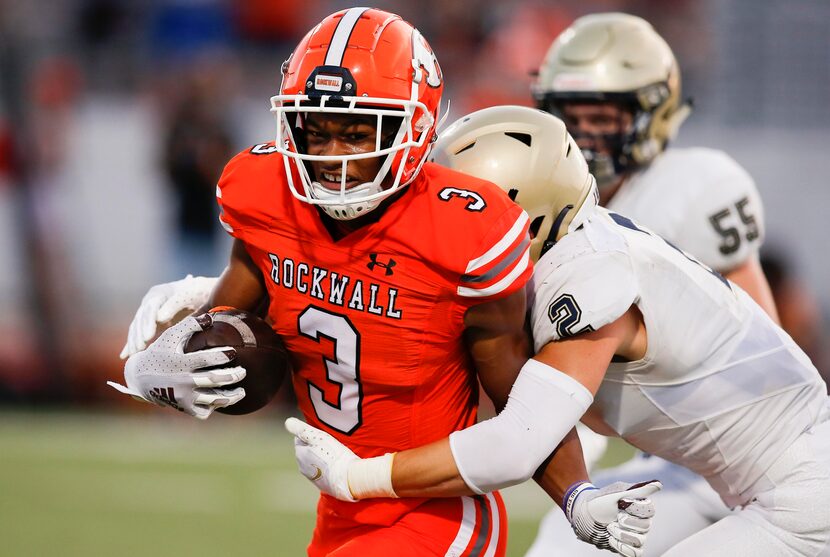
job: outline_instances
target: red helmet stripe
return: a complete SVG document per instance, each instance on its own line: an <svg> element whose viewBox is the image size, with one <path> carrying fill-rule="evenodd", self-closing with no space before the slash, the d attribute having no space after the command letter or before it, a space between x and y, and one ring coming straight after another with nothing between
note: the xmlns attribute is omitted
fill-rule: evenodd
<svg viewBox="0 0 830 557"><path fill-rule="evenodd" d="M331 66L341 66L346 47L353 31L359 19L368 8L357 7L347 10L341 18L337 26L333 35L326 54L324 65Z"/></svg>

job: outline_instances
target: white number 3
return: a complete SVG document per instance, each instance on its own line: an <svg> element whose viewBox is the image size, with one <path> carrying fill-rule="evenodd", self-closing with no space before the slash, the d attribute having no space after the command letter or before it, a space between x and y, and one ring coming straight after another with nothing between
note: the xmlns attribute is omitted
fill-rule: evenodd
<svg viewBox="0 0 830 557"><path fill-rule="evenodd" d="M319 343L323 336L334 343L334 360L322 355L327 381L338 386L339 394L335 403L330 403L325 399L324 390L308 380L308 394L318 419L330 427L347 435L353 434L362 423L362 388L359 377L360 334L345 316L323 310L314 306L309 306L300 315L298 321L299 333Z"/></svg>

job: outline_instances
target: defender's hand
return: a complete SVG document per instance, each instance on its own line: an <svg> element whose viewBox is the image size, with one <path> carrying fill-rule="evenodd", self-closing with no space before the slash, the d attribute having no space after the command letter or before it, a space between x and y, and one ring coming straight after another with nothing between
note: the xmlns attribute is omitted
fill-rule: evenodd
<svg viewBox="0 0 830 557"><path fill-rule="evenodd" d="M570 488L565 497L564 510L578 538L599 548L613 551L629 557L641 557L647 534L656 509L649 497L662 488L662 484L656 480L632 485L621 481L599 489L586 481Z"/></svg>
<svg viewBox="0 0 830 557"><path fill-rule="evenodd" d="M360 459L353 452L329 434L306 423L296 418L288 418L285 422L286 430L295 436L295 456L300 472L316 486L322 492L344 501L357 501L349 489L348 474L349 464Z"/></svg>
<svg viewBox="0 0 830 557"><path fill-rule="evenodd" d="M245 377L247 371L242 367L203 369L224 365L236 358L235 349L228 347L220 347L185 353L184 346L195 332L203 330L207 323L190 316L168 329L152 344L145 350L131 356L125 364L124 375L127 387L111 382L107 383L121 392L155 404L171 407L200 419L207 419L215 409L225 407L237 402L245 396L244 388L223 389L219 388L237 383Z"/></svg>
<svg viewBox="0 0 830 557"><path fill-rule="evenodd" d="M146 348L148 342L155 336L158 324L170 321L180 312L188 310L194 311L206 303L219 278L211 277L195 277L188 275L184 279L154 286L145 295L129 327L128 338L126 343L120 354L121 359L125 359L134 354Z"/></svg>

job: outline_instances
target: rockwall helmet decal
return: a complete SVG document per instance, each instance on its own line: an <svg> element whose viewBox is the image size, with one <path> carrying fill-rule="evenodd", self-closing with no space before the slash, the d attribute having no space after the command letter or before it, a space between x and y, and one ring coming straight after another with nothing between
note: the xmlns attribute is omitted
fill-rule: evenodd
<svg viewBox="0 0 830 557"><path fill-rule="evenodd" d="M421 70L427 73L426 83L434 88L440 87L443 83L443 79L437 59L434 53L418 30L413 28L412 34L413 60L413 67L416 71Z"/></svg>
<svg viewBox="0 0 830 557"><path fill-rule="evenodd" d="M305 36L284 65L280 94L271 98L271 110L277 121L276 147L286 162L286 175L292 194L300 200L319 206L331 217L343 220L359 217L376 208L383 200L411 182L417 175L431 150L439 114L443 83L441 71L434 53L417 29L394 14L373 8L352 8L328 16ZM337 155L310 155L303 149L303 122L308 113L370 116L376 123L377 131L374 151ZM374 180L346 189L348 161L378 157L382 162ZM341 182L338 191L323 187L310 169L311 161L335 161L341 166Z"/></svg>

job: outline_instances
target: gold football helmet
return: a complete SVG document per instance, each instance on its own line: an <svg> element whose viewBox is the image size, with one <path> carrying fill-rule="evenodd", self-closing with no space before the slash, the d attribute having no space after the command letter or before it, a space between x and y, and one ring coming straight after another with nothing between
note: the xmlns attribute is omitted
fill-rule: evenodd
<svg viewBox="0 0 830 557"><path fill-rule="evenodd" d="M621 131L619 137L611 138L613 165L616 174L647 164L665 148L691 110L691 102L681 102L680 74L677 62L669 46L644 19L623 13L604 13L581 17L559 35L548 50L532 90L539 108L560 115L562 106L569 102L613 102L632 110L633 122L629 129ZM591 153L586 153L587 158L592 161Z"/></svg>
<svg viewBox="0 0 830 557"><path fill-rule="evenodd" d="M580 150L560 119L548 113L531 108L518 106L498 106L477 111L459 119L441 133L435 147L435 161L452 169L493 182L502 189L528 213L531 220L530 231L532 236L530 254L534 262L560 238L581 224L597 204L596 183Z"/></svg>

